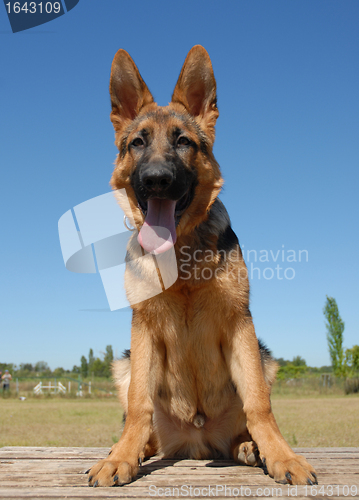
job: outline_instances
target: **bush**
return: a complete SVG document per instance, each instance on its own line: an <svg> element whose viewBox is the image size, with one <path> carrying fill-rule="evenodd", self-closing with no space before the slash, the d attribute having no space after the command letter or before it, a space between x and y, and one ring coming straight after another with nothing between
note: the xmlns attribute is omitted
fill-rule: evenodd
<svg viewBox="0 0 359 500"><path fill-rule="evenodd" d="M278 380L282 380L296 378L300 378L306 375L306 374L308 370L307 366L300 365L300 366L296 365L292 363L288 363L284 366L280 366L280 367L277 374L277 378Z"/></svg>
<svg viewBox="0 0 359 500"><path fill-rule="evenodd" d="M359 393L359 378L347 378L345 382L345 392L346 394Z"/></svg>

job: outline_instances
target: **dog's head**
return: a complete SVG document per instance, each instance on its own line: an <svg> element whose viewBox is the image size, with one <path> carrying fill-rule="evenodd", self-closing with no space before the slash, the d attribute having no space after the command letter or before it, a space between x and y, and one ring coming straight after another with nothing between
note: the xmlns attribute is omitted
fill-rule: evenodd
<svg viewBox="0 0 359 500"><path fill-rule="evenodd" d="M210 59L205 49L199 45L192 48L186 58L172 96L172 100L166 108L157 105L131 57L122 48L116 53L111 69L110 90L112 107L111 120L115 129L116 144L119 152L111 182L113 189L126 189L132 212L130 216L140 231L138 238L142 247L149 252L160 253L171 247L181 235L187 235L206 218L210 207L216 198L223 183L218 165L213 156L212 149L215 136L215 123L219 113L216 104L216 84ZM161 234L161 228L165 231L165 235Z"/></svg>

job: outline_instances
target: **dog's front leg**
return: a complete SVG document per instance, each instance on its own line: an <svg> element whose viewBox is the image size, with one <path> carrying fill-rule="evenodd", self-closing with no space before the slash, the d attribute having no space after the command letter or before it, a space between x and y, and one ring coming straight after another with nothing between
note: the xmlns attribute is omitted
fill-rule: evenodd
<svg viewBox="0 0 359 500"><path fill-rule="evenodd" d="M89 486L115 486L131 482L136 477L139 467L139 459L144 457L143 451L149 439L152 430L153 398L155 386L155 373L149 374L154 361L155 353L149 332L139 331L133 325L131 336L131 380L128 393L128 410L122 435L118 443L112 447L110 455L96 464L89 472Z"/></svg>
<svg viewBox="0 0 359 500"><path fill-rule="evenodd" d="M234 337L228 340L229 348L226 355L233 381L243 402L243 408L247 422L247 428L253 440L257 444L261 458L267 469L270 476L280 483L301 484L313 484L317 482L315 471L305 458L297 455L293 452L282 436L279 430L271 409L270 398L270 390L265 381L261 364L258 343L251 318L247 317L238 321Z"/></svg>

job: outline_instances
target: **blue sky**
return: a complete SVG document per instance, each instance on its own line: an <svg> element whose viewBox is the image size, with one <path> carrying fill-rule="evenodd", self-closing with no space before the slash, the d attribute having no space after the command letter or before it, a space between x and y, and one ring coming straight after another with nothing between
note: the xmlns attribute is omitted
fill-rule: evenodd
<svg viewBox="0 0 359 500"><path fill-rule="evenodd" d="M58 219L73 206L109 191L109 182L116 153L113 130L109 118L110 106L108 84L112 59L119 47L130 52L159 105L167 105L187 52L194 44L202 44L211 56L217 82L219 111L215 152L226 182L221 196L243 248L249 266L253 265L251 307L258 336L266 342L276 357L292 358L300 354L312 366L329 364L323 312L326 294L335 297L345 324L344 341L346 348L359 343L358 270L359 92L359 3L354 0L334 1L231 0L220 4L214 1L136 2L83 0L67 14L37 28L13 34L4 8L0 8L0 82L1 98L0 119L1 207L1 268L0 361L17 363L45 360L52 367L71 368L92 347L97 356L110 343L117 354L129 346L131 311L110 312L99 274L77 274L66 271L60 249L57 226ZM277 261L259 262L260 250L278 255ZM288 250L298 258L302 249L302 262L287 262ZM291 279L277 279L277 264L284 270Z"/></svg>

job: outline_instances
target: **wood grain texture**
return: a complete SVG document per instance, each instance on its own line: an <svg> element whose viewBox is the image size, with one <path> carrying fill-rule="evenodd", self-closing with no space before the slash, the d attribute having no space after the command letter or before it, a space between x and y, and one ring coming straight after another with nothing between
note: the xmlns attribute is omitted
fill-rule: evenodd
<svg viewBox="0 0 359 500"><path fill-rule="evenodd" d="M359 498L359 448L299 448L294 451L305 456L315 468L318 474L319 485L315 487L292 486L276 484L272 479L265 475L262 469L236 465L233 461L189 460L159 460L154 458L144 463L135 482L125 486L112 488L88 488L85 471L99 459L105 457L110 449L104 448L75 448L5 447L0 449L0 499L71 499L106 498L195 498L214 497L218 499L242 497L259 498L339 498Z"/></svg>

